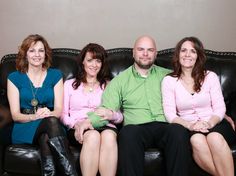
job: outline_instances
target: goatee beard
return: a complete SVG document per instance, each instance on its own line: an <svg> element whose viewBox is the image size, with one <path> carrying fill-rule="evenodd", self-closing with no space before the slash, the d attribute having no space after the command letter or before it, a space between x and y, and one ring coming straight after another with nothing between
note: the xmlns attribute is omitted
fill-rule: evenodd
<svg viewBox="0 0 236 176"><path fill-rule="evenodd" d="M135 62L138 66L139 67L142 69L150 69L154 62L150 63L146 65L144 65L139 62L135 61Z"/></svg>

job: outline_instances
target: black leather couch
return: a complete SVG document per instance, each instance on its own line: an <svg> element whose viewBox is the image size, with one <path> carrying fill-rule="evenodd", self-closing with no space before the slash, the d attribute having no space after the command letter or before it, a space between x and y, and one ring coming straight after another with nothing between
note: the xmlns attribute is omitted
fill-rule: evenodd
<svg viewBox="0 0 236 176"><path fill-rule="evenodd" d="M10 134L12 126L6 94L6 80L9 73L15 70L15 62L16 54L10 54L3 57L0 64L0 129L0 175L22 176L31 175L40 175L40 158L37 146L29 145L12 145L10 142ZM206 50L207 58L207 68L217 73L221 83L224 96L227 107L227 114L232 116L235 121L236 119L236 52L218 52ZM58 49L53 49L53 67L59 68L63 72L64 80L74 77L77 70L75 58L80 51L75 49L60 48ZM117 48L107 50L109 57L108 57L110 66L113 76L117 75L120 72L125 69L133 63L132 54L132 48ZM154 175L165 176L165 165L163 161L163 156L162 152L155 148L151 149L148 149L145 154L145 175ZM171 68L171 57L173 53L173 49L167 49L158 52L156 64L167 68ZM191 176L208 175L200 169L193 161L191 167ZM79 166L79 150L71 145L70 147L78 166ZM236 166L236 144L231 147L235 163Z"/></svg>

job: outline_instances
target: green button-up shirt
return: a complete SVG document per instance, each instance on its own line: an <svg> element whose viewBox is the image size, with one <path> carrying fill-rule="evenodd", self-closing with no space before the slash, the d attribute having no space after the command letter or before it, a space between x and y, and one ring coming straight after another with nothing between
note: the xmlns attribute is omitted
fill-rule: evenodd
<svg viewBox="0 0 236 176"><path fill-rule="evenodd" d="M103 94L102 99L102 106L116 111L120 109L122 110L124 117L124 125L131 124L140 124L155 121L166 121L165 118L162 106L161 87L161 82L165 75L171 71L164 68L154 65L150 69L147 77L143 77L136 71L134 66L130 66L129 68L122 72L111 81L106 88Z"/></svg>

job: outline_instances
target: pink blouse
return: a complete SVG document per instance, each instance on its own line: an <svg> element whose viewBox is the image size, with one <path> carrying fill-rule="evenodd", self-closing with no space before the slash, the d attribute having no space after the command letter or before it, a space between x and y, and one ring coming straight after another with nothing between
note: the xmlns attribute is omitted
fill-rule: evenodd
<svg viewBox="0 0 236 176"><path fill-rule="evenodd" d="M82 82L80 85L76 90L72 87L72 83L73 83L75 79L71 79L64 82L64 97L63 110L61 118L62 123L69 127L69 128L73 128L76 123L84 120L88 118L87 116L87 112L92 111L94 111L101 103L101 99L103 91L100 86L96 87L98 88L91 92L85 92L84 89L84 85ZM114 112L113 114L113 118L112 122L107 125L110 126L114 127L116 126L112 123L120 123L123 119L123 115L119 112Z"/></svg>
<svg viewBox="0 0 236 176"><path fill-rule="evenodd" d="M224 100L221 89L220 83L217 76L214 72L208 71L208 73L201 88L201 91L192 95L187 91L178 78L170 77L172 76L167 76L163 79L162 86L163 105L164 111L167 121L172 122L174 118L179 117L187 121L194 122L201 120L207 121L214 115L218 116L222 120L226 111Z"/></svg>

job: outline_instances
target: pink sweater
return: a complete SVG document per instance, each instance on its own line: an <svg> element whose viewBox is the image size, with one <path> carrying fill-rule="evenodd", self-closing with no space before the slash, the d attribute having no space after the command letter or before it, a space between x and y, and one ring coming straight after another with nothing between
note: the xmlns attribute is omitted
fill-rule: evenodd
<svg viewBox="0 0 236 176"><path fill-rule="evenodd" d="M214 72L209 71L202 86L201 91L192 95L187 91L178 78L170 77L172 76L167 76L163 79L162 86L163 105L164 111L167 121L172 122L174 118L179 117L183 119L194 123L198 120L202 120L207 121L214 115L218 116L222 120L224 116L226 109L221 89L220 83L217 76Z"/></svg>
<svg viewBox="0 0 236 176"><path fill-rule="evenodd" d="M64 124L70 128L73 128L76 123L84 120L88 118L87 116L87 112L92 111L94 111L101 103L101 98L103 91L100 87L100 86L95 90L92 92L84 92L84 85L82 82L80 85L76 90L73 89L72 84L74 81L74 79L71 79L64 82L64 104L61 120ZM116 126L112 123L120 123L123 119L123 115L119 112L114 112L112 122L107 125L110 126L114 127Z"/></svg>

